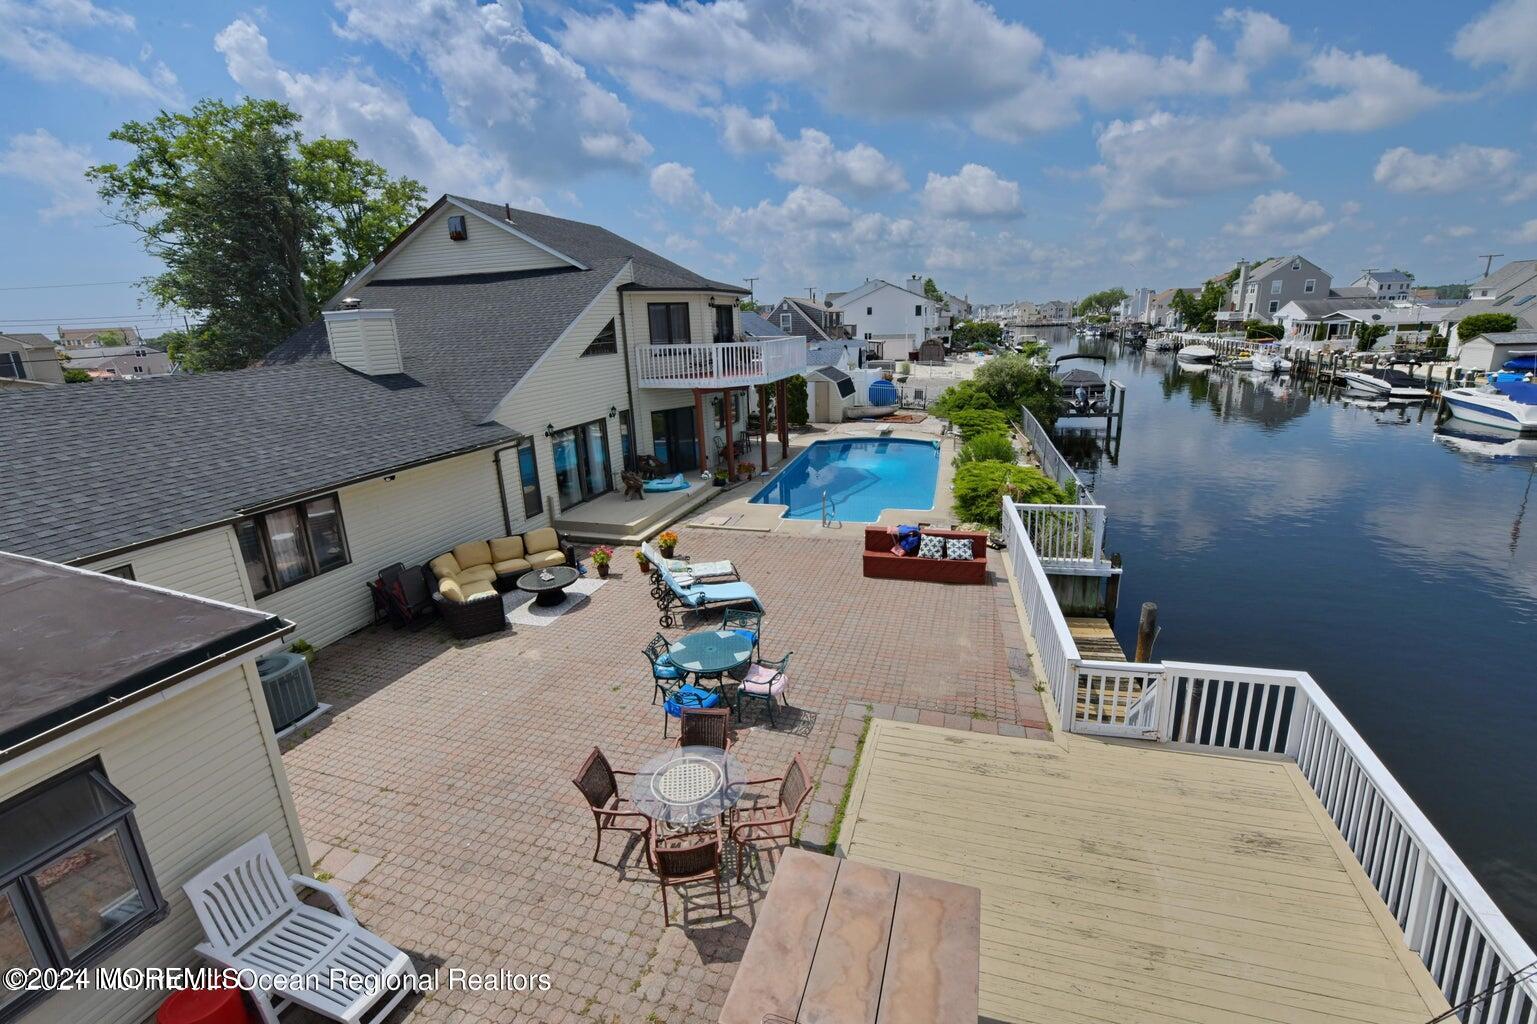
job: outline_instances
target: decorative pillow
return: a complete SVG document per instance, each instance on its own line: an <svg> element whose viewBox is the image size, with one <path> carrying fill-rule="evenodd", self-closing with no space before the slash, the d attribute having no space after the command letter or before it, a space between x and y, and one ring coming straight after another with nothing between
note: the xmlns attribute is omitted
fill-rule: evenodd
<svg viewBox="0 0 1537 1024"><path fill-rule="evenodd" d="M920 542L918 554L921 558L941 559L945 557L945 538L936 536L923 536Z"/></svg>
<svg viewBox="0 0 1537 1024"><path fill-rule="evenodd" d="M947 538L945 546L946 550L945 557L951 560L970 560L973 556L972 538Z"/></svg>

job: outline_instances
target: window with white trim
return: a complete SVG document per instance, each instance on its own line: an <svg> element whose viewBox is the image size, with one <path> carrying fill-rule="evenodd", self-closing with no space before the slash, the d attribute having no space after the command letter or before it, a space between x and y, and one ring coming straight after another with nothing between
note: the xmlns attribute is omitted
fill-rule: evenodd
<svg viewBox="0 0 1537 1024"><path fill-rule="evenodd" d="M99 760L76 766L0 805L0 971L78 968L97 963L164 917L165 907L133 816L134 803L111 785ZM16 1019L49 994L45 990L27 991L8 984L0 989L0 1022Z"/></svg>
<svg viewBox="0 0 1537 1024"><path fill-rule="evenodd" d="M787 331L792 328L792 314L788 312L782 312L779 317L779 324L781 329Z"/></svg>
<svg viewBox="0 0 1537 1024"><path fill-rule="evenodd" d="M1316 289L1316 279L1307 279L1304 284L1304 293L1309 294L1314 293Z"/></svg>
<svg viewBox="0 0 1537 1024"><path fill-rule="evenodd" d="M1268 312L1272 314L1277 312L1279 304L1278 300L1271 300L1268 305Z"/></svg>
<svg viewBox="0 0 1537 1024"><path fill-rule="evenodd" d="M1283 281L1278 278L1271 281L1271 295L1280 295L1283 287Z"/></svg>

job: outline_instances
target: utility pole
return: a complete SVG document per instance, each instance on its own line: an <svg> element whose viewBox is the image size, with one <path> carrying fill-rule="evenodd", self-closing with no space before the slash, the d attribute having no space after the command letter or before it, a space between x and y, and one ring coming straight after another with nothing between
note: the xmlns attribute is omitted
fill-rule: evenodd
<svg viewBox="0 0 1537 1024"><path fill-rule="evenodd" d="M815 286L808 286L808 292L809 300L814 303L815 301Z"/></svg>
<svg viewBox="0 0 1537 1024"><path fill-rule="evenodd" d="M748 284L750 295L750 300L755 300L755 293L754 286L759 277L747 277L742 279L746 283Z"/></svg>
<svg viewBox="0 0 1537 1024"><path fill-rule="evenodd" d="M1483 277L1489 276L1492 266L1492 260L1503 256L1505 254L1484 254L1478 257L1486 259L1486 267Z"/></svg>

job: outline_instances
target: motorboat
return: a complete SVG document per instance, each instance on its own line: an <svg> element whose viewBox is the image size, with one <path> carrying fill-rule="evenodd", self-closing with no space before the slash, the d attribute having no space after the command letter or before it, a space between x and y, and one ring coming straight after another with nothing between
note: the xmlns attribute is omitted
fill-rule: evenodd
<svg viewBox="0 0 1537 1024"><path fill-rule="evenodd" d="M1100 373L1084 368L1072 368L1064 372L1061 368L1062 363L1077 360L1097 361L1103 368L1108 362L1103 356L1082 353L1072 353L1057 357L1053 365L1053 376L1057 383L1061 415L1069 416L1103 415L1109 411L1108 385Z"/></svg>
<svg viewBox="0 0 1537 1024"><path fill-rule="evenodd" d="M1266 373L1289 372L1292 368L1292 362L1282 355L1279 343L1271 342L1256 344L1253 348L1251 355L1251 363L1254 370Z"/></svg>
<svg viewBox="0 0 1537 1024"><path fill-rule="evenodd" d="M1436 428L1435 439L1446 446L1467 455L1496 461L1537 459L1537 438L1522 435L1514 430L1481 430L1465 429L1460 420L1451 419Z"/></svg>
<svg viewBox="0 0 1537 1024"><path fill-rule="evenodd" d="M1217 354L1216 350L1206 345L1198 343L1186 344L1178 350L1177 357L1180 362L1200 364L1211 364L1216 358Z"/></svg>
<svg viewBox="0 0 1537 1024"><path fill-rule="evenodd" d="M1357 368L1339 372L1338 378L1346 387L1367 395L1401 401L1416 401L1430 398L1430 392L1408 373L1389 367L1375 368Z"/></svg>
<svg viewBox="0 0 1537 1024"><path fill-rule="evenodd" d="M1446 390L1442 396L1452 417L1472 423L1527 434L1537 434L1537 382L1526 380L1507 380L1494 382L1478 388L1458 388Z"/></svg>

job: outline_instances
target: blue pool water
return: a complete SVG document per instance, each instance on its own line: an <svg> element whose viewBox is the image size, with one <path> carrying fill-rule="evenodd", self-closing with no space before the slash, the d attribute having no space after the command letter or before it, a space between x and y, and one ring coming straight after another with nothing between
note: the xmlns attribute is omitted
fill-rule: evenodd
<svg viewBox="0 0 1537 1024"><path fill-rule="evenodd" d="M822 496L827 492L832 518L845 522L875 522L885 509L928 509L933 508L940 456L938 448L927 440L865 438L817 441L788 464L750 501L756 503L788 505L785 519L819 519L822 514Z"/></svg>

